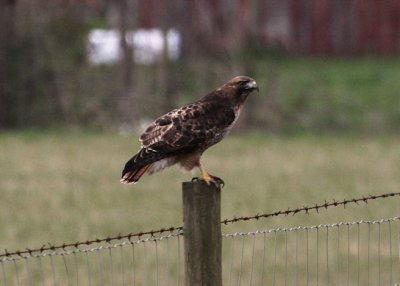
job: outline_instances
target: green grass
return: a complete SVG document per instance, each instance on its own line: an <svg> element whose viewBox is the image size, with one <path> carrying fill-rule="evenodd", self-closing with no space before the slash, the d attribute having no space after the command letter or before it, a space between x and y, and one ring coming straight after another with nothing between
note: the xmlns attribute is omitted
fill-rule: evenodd
<svg viewBox="0 0 400 286"><path fill-rule="evenodd" d="M120 173L124 163L138 148L136 136L122 136L117 134L76 132L68 133L13 132L0 134L0 227L1 231L0 245L9 250L17 248L36 247L48 242L55 244L72 241L90 239L123 233L135 232L181 224L181 182L192 178L193 174L181 172L176 166L154 175L145 177L136 185L123 185L119 183ZM302 136L298 137L276 137L257 134L233 135L205 153L204 161L210 172L224 178L226 182L222 198L222 217L226 218L291 208L326 200L347 198L398 191L400 184L400 146L396 137L379 138ZM302 215L269 219L258 223L244 223L226 227L225 231L252 230L258 227L266 228L299 224L326 223L340 220L373 219L396 215L396 200L386 200L363 206L352 206L345 209L322 211L320 215Z"/></svg>
<svg viewBox="0 0 400 286"><path fill-rule="evenodd" d="M257 106L253 114L261 127L266 126L279 131L293 132L300 130L319 133L328 131L361 133L385 133L397 131L400 122L398 92L400 88L400 61L398 57L388 58L359 58L347 59L300 57L268 57L256 59L253 69L253 75L260 84L260 93L263 98L249 99Z"/></svg>
<svg viewBox="0 0 400 286"><path fill-rule="evenodd" d="M123 185L119 183L121 168L138 147L136 136L124 136L116 134L76 131L72 132L13 132L0 134L0 244L2 249L12 250L39 247L49 242L53 245L115 235L181 225L181 181L191 180L192 174L181 172L175 167L142 179L137 185ZM398 137L365 138L359 137L312 136L280 137L258 134L234 134L205 153L204 161L210 172L224 178L226 185L222 192L222 218L283 210L327 200L348 198L399 191L400 181L400 148ZM128 274L121 276L121 267L132 268L131 247L113 249L113 264L110 260L111 252L105 251L89 254L89 259L83 254L56 257L29 261L33 281L42 281L44 285L53 285L51 259L53 259L57 281L73 283L77 268L82 282L87 280L87 264L90 260L93 281L102 285L114 275L116 285L121 284L121 279L130 279ZM369 203L325 210L307 215L285 216L223 226L224 233L347 221L379 219L398 215L399 199L387 199ZM250 267L254 259L254 281L260 281L262 270L263 235L259 235L255 240L250 236L243 238L225 239L223 251L225 283L230 276L235 282L241 274L243 281L250 281ZM147 251L141 243L136 246L137 282L155 285L156 255L160 258L160 281L176 281L177 245L175 240L159 242L157 255L153 244L147 244ZM299 281L305 282L306 264L304 247L299 247L299 266L294 267L295 233L288 235L288 259L284 255L285 233L269 234L266 241L267 261L266 279L271 280L275 238L279 242L276 273L279 286L289 270L288 282L293 281L294 271L299 271ZM13 275L17 266L23 283L28 284L27 265L23 259L15 264L3 263L9 286L17 283ZM366 281L367 262L367 228L363 225L361 237L361 282ZM330 282L336 280L336 230L330 229ZM355 281L357 257L356 228L350 230L352 241L350 246L351 280ZM374 278L378 272L377 256L377 226L371 234L371 274ZM310 282L315 282L316 233L310 230ZM326 281L328 274L325 270L325 231L320 230L320 281ZM382 247L381 268L388 269L390 260L388 260L387 226L382 226ZM340 238L341 244L339 253L342 261L347 261L346 231L342 229ZM171 256L170 279L165 272L165 256ZM394 250L398 242L396 234L398 228L393 225L392 238ZM297 235L302 246L307 240L303 230ZM385 269L382 274L386 282L389 274ZM346 272L346 264L341 264L341 274ZM244 257L240 257L242 241L244 246ZM287 270L284 261L290 261ZM255 256L251 253L254 242ZM142 261L147 255L147 264ZM124 255L124 264L119 260ZM339 277L344 282L346 275ZM41 280L42 271L46 279ZM151 273L147 279L144 273ZM243 263L243 273L239 273Z"/></svg>

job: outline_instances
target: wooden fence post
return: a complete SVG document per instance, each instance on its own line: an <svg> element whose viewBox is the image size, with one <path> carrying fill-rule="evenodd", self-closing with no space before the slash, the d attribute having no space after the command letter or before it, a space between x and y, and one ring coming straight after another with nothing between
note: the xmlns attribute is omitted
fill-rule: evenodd
<svg viewBox="0 0 400 286"><path fill-rule="evenodd" d="M221 192L220 188L212 184L208 185L203 181L197 181L193 182L184 182L182 187L183 189L183 212L184 234L185 277L185 286L222 286L222 278L221 255L222 251L221 220Z"/></svg>

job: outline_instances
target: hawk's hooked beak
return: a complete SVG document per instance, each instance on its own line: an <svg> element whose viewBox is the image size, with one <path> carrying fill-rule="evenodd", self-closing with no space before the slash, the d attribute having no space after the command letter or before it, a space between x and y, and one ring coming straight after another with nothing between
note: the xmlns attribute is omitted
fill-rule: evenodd
<svg viewBox="0 0 400 286"><path fill-rule="evenodd" d="M252 90L257 90L259 93L259 88L255 80L251 80L253 81L250 81L247 83L245 87L247 88L245 89Z"/></svg>

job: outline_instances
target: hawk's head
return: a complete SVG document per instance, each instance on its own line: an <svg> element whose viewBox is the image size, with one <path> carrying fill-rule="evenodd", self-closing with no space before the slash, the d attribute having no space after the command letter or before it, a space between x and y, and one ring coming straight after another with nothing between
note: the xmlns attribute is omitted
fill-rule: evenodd
<svg viewBox="0 0 400 286"><path fill-rule="evenodd" d="M255 80L247 76L237 76L232 79L222 86L221 89L226 91L226 95L234 102L240 104L244 102L244 101L250 93L256 90L259 91L259 88Z"/></svg>

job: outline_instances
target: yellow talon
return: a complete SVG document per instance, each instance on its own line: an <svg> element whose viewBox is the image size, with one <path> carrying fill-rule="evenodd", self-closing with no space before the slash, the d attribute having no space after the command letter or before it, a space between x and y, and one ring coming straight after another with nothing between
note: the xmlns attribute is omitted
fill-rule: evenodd
<svg viewBox="0 0 400 286"><path fill-rule="evenodd" d="M208 184L206 185L210 185L212 181L214 184L215 182L211 176L207 173L205 174L203 174L201 179L203 180Z"/></svg>
<svg viewBox="0 0 400 286"><path fill-rule="evenodd" d="M203 180L209 185L212 183L218 187L224 186L224 181L221 179L217 177L213 176L209 174L201 163L199 163L199 167L201 172L201 178L199 179Z"/></svg>

